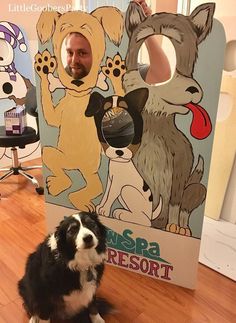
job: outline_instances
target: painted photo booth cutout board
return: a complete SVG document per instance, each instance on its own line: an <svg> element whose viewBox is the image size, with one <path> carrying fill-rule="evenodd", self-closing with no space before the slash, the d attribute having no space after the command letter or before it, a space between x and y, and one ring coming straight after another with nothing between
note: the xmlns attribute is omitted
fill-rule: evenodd
<svg viewBox="0 0 236 323"><path fill-rule="evenodd" d="M0 98L0 125L5 125L4 116L4 112L18 105L24 105L27 91L33 84L33 72L31 56L30 56L27 36L22 28L12 22L6 21L0 21ZM5 148L0 148L0 159L1 157L0 165L2 166L9 165L9 158L5 157L5 153ZM6 155L10 155L10 148L6 151Z"/></svg>
<svg viewBox="0 0 236 323"><path fill-rule="evenodd" d="M35 65L37 76L38 101L41 106L40 113L42 152L44 167L46 214L49 231L53 229L63 217L81 210L98 212L102 221L108 227L108 263L126 269L190 288L195 286L200 241L212 144L218 101L225 43L223 27L217 20L213 22L214 4L202 5L196 8L189 17L164 13L158 13L146 18L139 6L131 2L124 17L118 9L111 7L96 8L91 14L78 11L61 14L56 12L43 12L37 24L39 39L39 52L36 56ZM137 60L139 48L148 36L155 34L165 35L171 40L176 52L176 70L171 80L165 83L150 86L143 81L138 70ZM68 75L62 63L61 48L64 39L70 32L79 32L87 38L92 49L93 61L89 74L78 81ZM108 113L114 114L117 109L130 115L134 126L134 135L127 147L111 147L101 128L104 116Z"/></svg>

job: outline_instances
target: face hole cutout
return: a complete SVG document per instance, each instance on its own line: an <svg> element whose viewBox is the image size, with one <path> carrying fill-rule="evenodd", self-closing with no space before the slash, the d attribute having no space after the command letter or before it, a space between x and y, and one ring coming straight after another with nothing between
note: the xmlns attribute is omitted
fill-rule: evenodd
<svg viewBox="0 0 236 323"><path fill-rule="evenodd" d="M123 148L127 146L132 143L134 136L134 124L132 118L126 109L116 107L108 109L102 120L102 132L105 139L107 143L111 146L115 148Z"/></svg>
<svg viewBox="0 0 236 323"><path fill-rule="evenodd" d="M145 41L140 48L138 57L139 69L140 74L146 83L151 84L156 84L160 83L167 82L172 78L176 68L176 56L175 49L172 43L168 37L161 35L153 35L148 37L147 37ZM161 47L157 50L157 46ZM151 72L150 66L152 68Z"/></svg>
<svg viewBox="0 0 236 323"><path fill-rule="evenodd" d="M13 60L14 54L13 49L9 43L5 40L4 39L0 39L0 66L7 66L11 64Z"/></svg>
<svg viewBox="0 0 236 323"><path fill-rule="evenodd" d="M86 37L84 37L81 33L73 32L68 34L65 38L62 43L61 52L61 57L62 63L66 71L69 75L75 79L80 79L88 75L91 69L92 65L92 52L90 44Z"/></svg>

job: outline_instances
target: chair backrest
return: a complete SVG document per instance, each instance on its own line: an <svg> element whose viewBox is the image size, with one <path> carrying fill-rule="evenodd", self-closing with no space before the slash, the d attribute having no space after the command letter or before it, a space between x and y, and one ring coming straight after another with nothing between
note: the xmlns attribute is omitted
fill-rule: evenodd
<svg viewBox="0 0 236 323"><path fill-rule="evenodd" d="M26 112L30 115L36 118L37 130L36 128L37 134L37 141L40 139L39 134L39 125L38 116L37 105L36 92L36 88L35 86L31 86L27 91L25 99L25 104Z"/></svg>

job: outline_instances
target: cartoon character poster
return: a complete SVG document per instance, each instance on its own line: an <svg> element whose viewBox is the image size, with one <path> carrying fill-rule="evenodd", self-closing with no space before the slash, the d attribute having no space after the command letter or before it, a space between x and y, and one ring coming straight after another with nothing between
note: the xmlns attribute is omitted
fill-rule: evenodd
<svg viewBox="0 0 236 323"><path fill-rule="evenodd" d="M38 85L38 100L41 104L40 114L41 126L42 156L44 167L45 193L49 231L65 216L80 210L98 212L103 222L108 228L108 263L190 288L194 288L195 283L209 167L223 60L224 38L222 27L216 20L213 25L214 3L198 6L189 16L166 13L159 13L146 17L139 6L131 2L125 16L115 7L100 7L89 13L78 11L61 14L57 12L43 12L38 20L39 52L34 59ZM140 75L137 61L139 49L147 37L153 35L164 35L170 39L176 51L176 69L170 81L155 85L147 85ZM93 59L89 73L79 79L67 72L68 67L63 63L62 50L68 36L76 32L88 40L91 47ZM109 127L118 114L122 125L124 115L131 124L132 133L128 133L122 144L115 136L109 135ZM222 44L216 54L213 49L219 48L219 40ZM208 77L215 79L208 84Z"/></svg>
<svg viewBox="0 0 236 323"><path fill-rule="evenodd" d="M28 41L24 31L21 27L9 21L0 21L0 114L1 134L5 136L4 117L4 112L18 105L24 105L27 91L33 85L33 76L32 63L29 51ZM9 153L5 151L5 148L0 148L1 163L7 165L9 164Z"/></svg>
<svg viewBox="0 0 236 323"><path fill-rule="evenodd" d="M27 66L26 62L29 58L29 54L27 52L27 41L24 36L23 31L20 27L11 22L5 21L0 21L0 42L1 46L0 55L0 80L1 84L0 93L0 100L6 99L13 100L15 105L20 105L24 104L24 99L27 89L32 86L30 79L33 77L29 71L29 66ZM22 71L22 66L20 66L19 61L20 59L23 66L24 64L24 74Z"/></svg>

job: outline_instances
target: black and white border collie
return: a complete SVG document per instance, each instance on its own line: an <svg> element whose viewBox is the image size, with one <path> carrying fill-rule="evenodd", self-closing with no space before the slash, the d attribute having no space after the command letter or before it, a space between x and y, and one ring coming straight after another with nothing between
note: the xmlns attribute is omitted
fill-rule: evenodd
<svg viewBox="0 0 236 323"><path fill-rule="evenodd" d="M98 303L96 299L96 291L103 274L106 249L106 229L99 220L97 214L82 212L70 216L61 221L55 232L46 237L44 241L37 247L36 251L29 255L26 265L25 275L18 283L19 293L23 299L25 308L30 318L30 323L47 322L68 319L76 316L80 313L87 312L88 321L95 323L101 323L105 322L100 315L98 311Z"/></svg>

